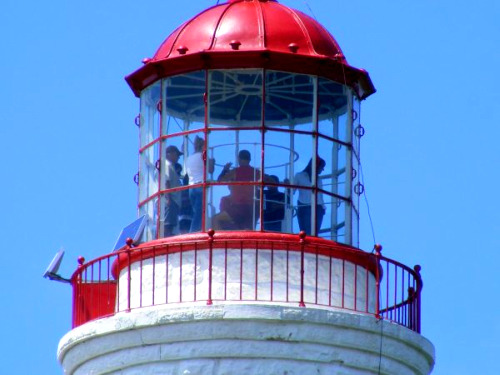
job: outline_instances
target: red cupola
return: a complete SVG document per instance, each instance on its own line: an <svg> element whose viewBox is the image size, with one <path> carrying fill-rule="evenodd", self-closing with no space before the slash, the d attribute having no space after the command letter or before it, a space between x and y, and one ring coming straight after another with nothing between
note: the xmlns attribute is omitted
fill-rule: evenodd
<svg viewBox="0 0 500 375"><path fill-rule="evenodd" d="M145 66L128 76L127 80L136 94L152 82L162 77L199 69L262 68L286 70L300 73L320 75L347 84L353 88L362 99L376 92L367 72L350 66L333 36L318 22L302 12L287 7L274 0L231 0L224 4L215 6L205 10L180 26L164 41L152 58L144 60Z"/></svg>

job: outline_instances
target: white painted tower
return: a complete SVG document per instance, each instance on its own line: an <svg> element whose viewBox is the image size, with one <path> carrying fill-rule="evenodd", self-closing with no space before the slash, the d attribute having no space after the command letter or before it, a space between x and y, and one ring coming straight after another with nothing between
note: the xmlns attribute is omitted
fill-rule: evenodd
<svg viewBox="0 0 500 375"><path fill-rule="evenodd" d="M86 263L82 257L73 276L73 329L62 338L57 355L67 375L110 374L257 374L261 375L324 374L430 374L434 363L434 347L421 334L420 304L422 285L419 266L410 268L383 256L379 245L371 254L358 249L359 198L364 188L359 178L360 140L364 132L360 122L360 102L376 91L367 73L349 65L334 38L318 23L306 15L272 0L232 0L205 10L176 29L144 65L126 78L134 93L141 98L141 111L136 120L140 135L138 184L139 194L140 237L112 253Z"/></svg>

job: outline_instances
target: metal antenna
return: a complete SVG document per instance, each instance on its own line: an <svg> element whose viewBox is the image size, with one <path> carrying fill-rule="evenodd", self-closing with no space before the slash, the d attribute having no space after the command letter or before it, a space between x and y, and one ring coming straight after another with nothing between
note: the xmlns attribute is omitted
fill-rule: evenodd
<svg viewBox="0 0 500 375"><path fill-rule="evenodd" d="M304 3L308 9L315 20L318 21L314 13L307 0L304 0Z"/></svg>

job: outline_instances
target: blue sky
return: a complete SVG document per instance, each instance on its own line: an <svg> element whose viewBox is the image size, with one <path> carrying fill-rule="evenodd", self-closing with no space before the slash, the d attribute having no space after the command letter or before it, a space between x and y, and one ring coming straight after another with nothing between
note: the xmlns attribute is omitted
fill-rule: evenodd
<svg viewBox="0 0 500 375"><path fill-rule="evenodd" d="M472 2L463 0L375 1L307 0L281 0L285 4L313 15L336 37L350 64L369 71L378 92L362 104L362 123L367 132L362 141L362 159L366 190L377 241L383 245L385 255L408 265L422 264L423 290L422 333L435 344L437 357L434 375L499 374L500 304L498 266L500 260L499 177L500 154L497 142L500 132L499 88L500 44L500 3L495 0ZM0 44L0 112L4 123L0 126L1 157L3 161L1 234L3 246L0 298L2 373L31 374L61 374L55 355L59 339L71 328L71 295L69 286L42 279L42 273L56 251L63 246L67 253L60 271L67 277L74 271L79 254L91 259L110 251L122 227L136 218L136 185L131 181L137 169L138 133L133 121L140 105L122 78L141 66L142 58L150 56L176 26L217 1L110 0L97 2L6 0L1 3ZM361 229L362 249L371 250L373 243L368 217L364 208Z"/></svg>

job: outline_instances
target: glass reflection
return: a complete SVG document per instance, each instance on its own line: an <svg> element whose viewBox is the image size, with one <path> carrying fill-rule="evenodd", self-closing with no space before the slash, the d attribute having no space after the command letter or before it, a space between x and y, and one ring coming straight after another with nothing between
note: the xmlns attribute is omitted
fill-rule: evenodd
<svg viewBox="0 0 500 375"><path fill-rule="evenodd" d="M140 130L140 145L143 147L159 137L161 103L161 82L160 80L141 92L141 99Z"/></svg>
<svg viewBox="0 0 500 375"><path fill-rule="evenodd" d="M205 149L205 141L203 137L195 134L193 142L193 153L188 156L185 161L185 168L188 179L189 186L200 184L204 182L205 172L205 162L203 156ZM197 186L191 188L189 191L189 196L192 212L192 220L190 228L190 232L196 232L201 230L203 206L203 186ZM209 173L213 173L213 163L209 162Z"/></svg>
<svg viewBox="0 0 500 375"><path fill-rule="evenodd" d="M285 189L284 192L277 186L280 182L278 176L274 175L269 175L266 179L266 183L272 183L276 185L269 185L265 186L263 193L264 204L263 205L263 229L267 231L281 232L284 231L284 222L286 214L290 201L290 189Z"/></svg>
<svg viewBox="0 0 500 375"><path fill-rule="evenodd" d="M166 135L196 129L204 128L205 120L205 102L204 97L206 90L205 70L192 73L170 77L164 80L163 109L162 113L165 114L162 134Z"/></svg>
<svg viewBox="0 0 500 375"><path fill-rule="evenodd" d="M158 203L157 199L153 199L139 207L139 216L146 215L147 219L147 223L144 230L142 235L141 242L151 241L157 238L157 231L156 233L157 225L157 203Z"/></svg>
<svg viewBox="0 0 500 375"><path fill-rule="evenodd" d="M320 78L318 80L318 131L326 136L346 142L348 141L347 130L348 94L347 94L348 90L344 86L332 81Z"/></svg>
<svg viewBox="0 0 500 375"><path fill-rule="evenodd" d="M314 131L313 116L315 103L314 96L316 77L312 76L275 71L266 71L266 78L265 119L265 125L269 127L281 127L291 129L299 129L303 131Z"/></svg>
<svg viewBox="0 0 500 375"><path fill-rule="evenodd" d="M274 175L278 177L280 181L289 184L292 176L294 175L294 167L299 158L299 153L293 149L294 139L295 135L292 133L267 130L264 136L264 153L265 157L264 164L264 170L266 175ZM311 136L299 137L304 141L311 145ZM299 149L300 152L308 152L307 148L303 149L304 144ZM304 159L308 157L303 155ZM310 149L312 151L312 145Z"/></svg>
<svg viewBox="0 0 500 375"><path fill-rule="evenodd" d="M354 150L359 156L360 146L360 140L364 133L364 129L362 129L360 121L360 102L357 97L353 96L352 103L352 118L353 140L353 144Z"/></svg>
<svg viewBox="0 0 500 375"><path fill-rule="evenodd" d="M324 219L318 234L320 237L339 242L344 242L346 226L345 218L346 202L339 198L324 194L325 212Z"/></svg>
<svg viewBox="0 0 500 375"><path fill-rule="evenodd" d="M258 222L260 218L259 187L256 185L249 185L229 184L227 185L219 185L211 186L207 191L206 227L216 230L251 230L260 229Z"/></svg>
<svg viewBox="0 0 500 375"><path fill-rule="evenodd" d="M252 156L248 150L245 149L238 151L237 164L233 169L231 162L226 163L218 177L218 182L236 182L228 186L230 193L221 199L220 213L214 219L214 229L254 229L257 221L261 217L258 213L260 209L259 201L260 199L260 187L256 184L249 184L261 180L261 173L260 169L250 165Z"/></svg>
<svg viewBox="0 0 500 375"><path fill-rule="evenodd" d="M304 170L307 166L313 155L313 147L315 143L315 139L313 136L306 134L302 134L290 133L290 137L289 140L290 144L290 148L293 152L297 154L297 158L293 164L290 167L289 175L293 177L291 183L294 185L299 185L294 181L297 173ZM312 186L313 182L312 179L307 186Z"/></svg>
<svg viewBox="0 0 500 375"><path fill-rule="evenodd" d="M351 173L352 181L352 191L351 196L354 207L359 208L359 203L360 195L362 194L361 179L361 173L359 161L356 155L353 152L352 161L352 169Z"/></svg>
<svg viewBox="0 0 500 375"><path fill-rule="evenodd" d="M347 188L346 183L346 154L348 147L339 143L333 142L320 136L318 143L318 152L328 163L327 173L322 176L322 184L324 189L329 192L346 197L350 197L350 192Z"/></svg>
<svg viewBox="0 0 500 375"><path fill-rule="evenodd" d="M261 127L262 109L262 70L215 70L210 72L209 83L210 81L209 94L209 127L214 126L236 126L257 127Z"/></svg>
<svg viewBox="0 0 500 375"><path fill-rule="evenodd" d="M215 162L213 175L211 180L218 180L224 169L232 169L233 166L239 166L239 162L238 158L240 150L247 150L250 154L251 165L255 168L261 169L261 146L262 138L260 130L214 130L209 132L208 141L208 154ZM261 181L259 176L255 181Z"/></svg>
<svg viewBox="0 0 500 375"><path fill-rule="evenodd" d="M158 152L159 148L157 142L141 152L139 156L140 161L139 178L139 201L141 202L158 192L159 169L159 165L156 164L159 157Z"/></svg>
<svg viewBox="0 0 500 375"><path fill-rule="evenodd" d="M179 162L180 158L183 154L175 144L180 144L182 140L181 136L167 139L161 171L162 179L162 189L170 190L175 188L175 191L163 195L161 202L162 206L160 212L161 212L160 229L163 237L171 236L178 233L179 216L182 205L182 192L178 189L183 185L182 172L182 166Z"/></svg>
<svg viewBox="0 0 500 375"><path fill-rule="evenodd" d="M317 192L313 189L299 189L298 193L297 208L297 214L299 229L309 235L315 235L318 233L322 223L325 212L325 207L322 192ZM322 189L322 179L317 177L324 171L326 163L322 158L318 157L316 159L316 163L314 163L312 157L304 169L295 175L294 180L295 185L304 186L311 186L315 183L318 188Z"/></svg>

